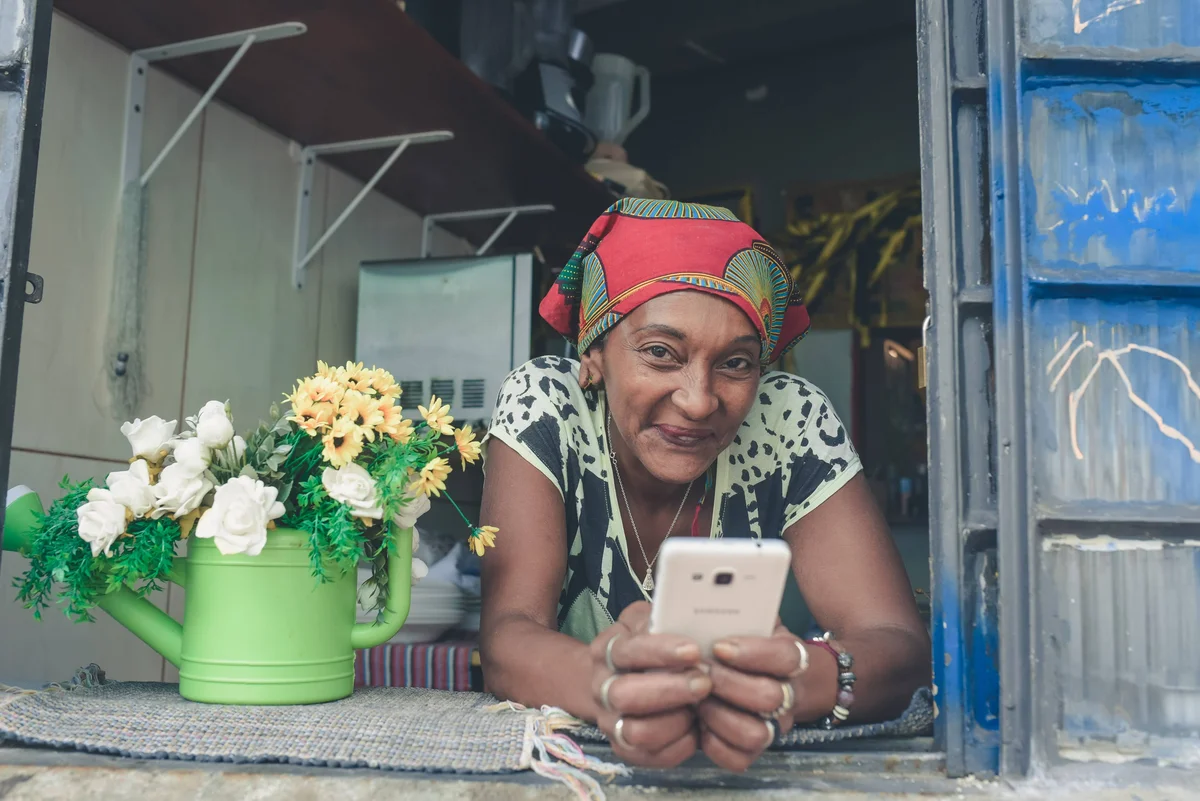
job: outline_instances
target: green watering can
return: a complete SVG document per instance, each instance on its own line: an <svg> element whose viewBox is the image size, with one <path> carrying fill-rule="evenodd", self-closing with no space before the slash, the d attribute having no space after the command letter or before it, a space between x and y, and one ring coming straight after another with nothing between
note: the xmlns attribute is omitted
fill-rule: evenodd
<svg viewBox="0 0 1200 801"><path fill-rule="evenodd" d="M282 528L269 531L267 544L259 556L221 555L212 540L189 538L189 556L176 558L168 580L187 590L183 625L126 586L100 597L97 605L180 670L179 694L192 701L221 704L275 705L322 703L353 694L355 650L383 644L398 632L408 617L411 585L412 529L395 530L396 552L389 559L389 599L381 620L372 624L356 623L357 577L354 570L323 583L312 575L307 532ZM43 510L37 494L20 488L10 491L3 532L3 550L21 552L27 549Z"/></svg>

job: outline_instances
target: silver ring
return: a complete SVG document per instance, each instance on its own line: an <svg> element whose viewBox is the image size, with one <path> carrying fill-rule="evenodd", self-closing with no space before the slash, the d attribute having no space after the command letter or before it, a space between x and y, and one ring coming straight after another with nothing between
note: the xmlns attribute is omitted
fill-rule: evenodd
<svg viewBox="0 0 1200 801"><path fill-rule="evenodd" d="M623 716L615 721L613 732L613 740L621 747L626 750L632 750L632 746L626 741L623 733L624 721Z"/></svg>
<svg viewBox="0 0 1200 801"><path fill-rule="evenodd" d="M768 736L764 749L768 748L774 744L778 733L778 726L775 720L771 719L768 719L764 721L766 725Z"/></svg>
<svg viewBox="0 0 1200 801"><path fill-rule="evenodd" d="M619 672L613 661L613 648L616 641L622 634L618 633L611 638L610 638L606 645L605 654L606 665L611 673L618 673Z"/></svg>
<svg viewBox="0 0 1200 801"><path fill-rule="evenodd" d="M806 647L801 640L792 640L799 652L800 660L797 668L789 675L796 677L806 672L809 666L809 655Z"/></svg>
<svg viewBox="0 0 1200 801"><path fill-rule="evenodd" d="M600 688L599 694L602 707L607 711L612 711L609 696L612 684L621 676L615 673L605 679Z"/></svg>

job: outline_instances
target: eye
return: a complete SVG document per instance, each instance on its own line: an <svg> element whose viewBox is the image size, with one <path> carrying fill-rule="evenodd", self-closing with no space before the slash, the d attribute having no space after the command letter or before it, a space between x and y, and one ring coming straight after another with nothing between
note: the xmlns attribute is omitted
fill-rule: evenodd
<svg viewBox="0 0 1200 801"><path fill-rule="evenodd" d="M748 370L752 366L750 361L743 357L734 357L725 363L725 368L737 371L743 371Z"/></svg>
<svg viewBox="0 0 1200 801"><path fill-rule="evenodd" d="M667 348L661 345L651 345L645 349L645 353L656 359L664 359L669 357L670 353Z"/></svg>

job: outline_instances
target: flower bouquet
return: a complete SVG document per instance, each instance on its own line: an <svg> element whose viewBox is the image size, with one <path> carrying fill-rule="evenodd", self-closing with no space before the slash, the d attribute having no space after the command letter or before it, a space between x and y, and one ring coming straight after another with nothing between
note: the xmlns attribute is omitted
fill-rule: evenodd
<svg viewBox="0 0 1200 801"><path fill-rule="evenodd" d="M381 614L389 599L388 559L398 545L392 529L410 529L430 505L429 496L443 493L455 453L464 467L480 459L480 445L469 425L454 429L448 407L435 396L419 410L416 424L402 413L400 388L389 372L352 363L336 368L319 361L317 373L300 381L286 398L288 409L272 408L270 419L244 437L236 435L227 402L210 401L177 432L177 423L154 416L124 424L121 429L133 449L129 469L109 473L103 487L63 480L64 493L32 529L26 553L32 564L18 581L19 599L37 615L52 602L56 584L67 615L87 621L99 598L122 587L142 596L162 586L176 566L176 544L189 536L212 541L222 556L259 557L276 526L306 533L311 574L322 583L369 562L373 567L363 594ZM469 547L480 556L494 541L496 528L467 525ZM412 579L423 578L427 566L413 558Z"/></svg>

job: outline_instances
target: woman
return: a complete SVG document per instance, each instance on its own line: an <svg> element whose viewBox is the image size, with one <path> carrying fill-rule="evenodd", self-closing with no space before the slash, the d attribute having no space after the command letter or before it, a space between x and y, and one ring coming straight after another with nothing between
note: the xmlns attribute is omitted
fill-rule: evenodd
<svg viewBox="0 0 1200 801"><path fill-rule="evenodd" d="M625 198L598 219L540 307L545 320L576 343L582 360L539 358L512 373L502 388L489 435L482 519L504 533L483 561L482 658L490 691L526 705L556 705L606 731L619 758L644 766L674 766L701 749L720 766L743 771L793 722L861 722L896 717L930 674L930 642L897 551L861 474L860 462L826 396L799 377L765 371L807 332L808 316L778 255L751 229L722 208ZM647 632L654 562L667 536L783 537L792 548L795 579L817 621L834 634L829 641L803 642L780 626L771 638L739 638L715 645L712 664L703 664L695 642Z"/></svg>

